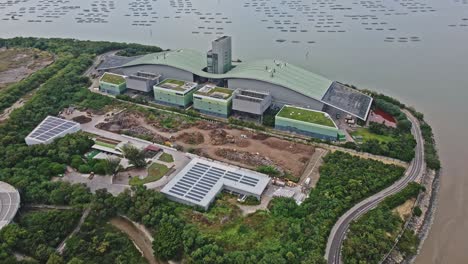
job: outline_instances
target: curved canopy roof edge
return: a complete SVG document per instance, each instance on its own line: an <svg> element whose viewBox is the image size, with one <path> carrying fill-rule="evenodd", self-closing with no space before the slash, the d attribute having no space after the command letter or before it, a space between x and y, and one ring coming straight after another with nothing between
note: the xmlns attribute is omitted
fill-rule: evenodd
<svg viewBox="0 0 468 264"><path fill-rule="evenodd" d="M277 60L260 60L236 64L235 67L225 74L213 74L203 71L206 66L206 57L204 53L189 49L180 49L178 50L149 54L138 58L122 65L122 67L127 67L139 65L165 65L173 67L193 73L202 77L214 79L249 79L262 81L282 86L302 94L320 101L326 93L333 81L294 65Z"/></svg>

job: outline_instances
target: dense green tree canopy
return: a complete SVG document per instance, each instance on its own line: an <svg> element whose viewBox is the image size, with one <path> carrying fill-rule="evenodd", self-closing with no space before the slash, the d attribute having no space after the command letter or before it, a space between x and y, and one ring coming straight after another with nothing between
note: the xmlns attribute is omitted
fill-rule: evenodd
<svg viewBox="0 0 468 264"><path fill-rule="evenodd" d="M188 217L195 214L192 209L167 200L163 194L138 186L115 197L104 191L98 191L93 196L85 186L50 180L64 171L67 164L81 171L92 171L110 174L116 170L115 162L105 161L88 161L82 157L89 150L93 143L85 133L78 133L64 137L48 145L25 146L24 138L46 115L55 115L65 107L72 106L100 109L115 102L111 99L88 91L89 80L81 75L92 63L94 55L121 48L128 55L153 51L137 45L56 39L17 38L8 40L0 39L0 46L35 47L55 53L58 57L57 63L63 58L67 58L56 72L40 81L41 89L21 108L14 111L8 120L0 125L0 180L11 183L20 190L23 202L68 205L91 208L91 212L79 232L68 241L63 257L63 263L144 263L145 261L127 237L109 224L108 220L119 214L126 215L132 220L143 224L153 232L155 240L153 244L155 255L162 259L170 259L182 257L191 263L324 263L323 256L327 237L337 218L357 202L386 187L402 176L404 169L393 165L386 165L377 161L363 159L339 152L327 154L320 170L321 178L306 200L299 207L293 200L281 198L272 200L269 212L262 211L246 217L227 215L232 221L225 224L218 220L223 231L221 235L203 229ZM49 261L57 264L62 260L55 255L54 248L75 224L79 217L75 210L61 212L56 218L49 218L58 213L47 212L41 221L36 214L29 214L17 224L12 224L0 231L0 262L10 261L16 263L11 257L13 250L27 248L27 253L43 263ZM410 160L413 154L408 150L414 139L404 137L400 140L387 145L370 143L357 148L391 156L395 154ZM209 220L218 210L222 217L226 208L215 207L206 212L195 212ZM141 154L133 151L134 166L144 166ZM235 125L247 125L257 129L257 125L229 120ZM397 132L403 133L406 129L404 124ZM258 226L252 225L256 221L261 222ZM0 92L0 106L3 99ZM15 101L10 98L4 102Z"/></svg>
<svg viewBox="0 0 468 264"><path fill-rule="evenodd" d="M139 149L133 145L127 144L123 146L122 150L125 158L129 160L129 163L133 165L138 168L141 168L146 166L145 155L144 151Z"/></svg>

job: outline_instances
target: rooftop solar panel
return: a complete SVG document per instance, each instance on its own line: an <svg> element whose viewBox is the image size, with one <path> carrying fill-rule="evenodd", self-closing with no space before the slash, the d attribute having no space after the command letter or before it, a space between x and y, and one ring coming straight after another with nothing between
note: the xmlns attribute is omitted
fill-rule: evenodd
<svg viewBox="0 0 468 264"><path fill-rule="evenodd" d="M218 192L225 188L230 188L237 193L245 191L248 195L250 193L259 196L267 186L269 179L266 175L260 174L255 172L224 164L203 159L196 157L184 168L163 188L162 192L173 198L180 202L185 202L189 204L201 206L207 208L208 204L212 201Z"/></svg>
<svg viewBox="0 0 468 264"><path fill-rule="evenodd" d="M175 189L171 189L170 191L169 189L169 192L174 193L178 195L184 196L183 195L185 194L180 192L173 190Z"/></svg>
<svg viewBox="0 0 468 264"><path fill-rule="evenodd" d="M257 181L252 181L247 179L243 179L239 182L246 182L254 185L257 184Z"/></svg>
<svg viewBox="0 0 468 264"><path fill-rule="evenodd" d="M233 178L226 175L225 177L224 175L224 178L234 181L236 181L237 183L238 179L237 178Z"/></svg>
<svg viewBox="0 0 468 264"><path fill-rule="evenodd" d="M194 186L193 189L203 192L208 192L209 190L209 188L207 188L197 185L198 186Z"/></svg>
<svg viewBox="0 0 468 264"><path fill-rule="evenodd" d="M192 186L189 184L185 183L181 181L180 181L175 185L180 185L186 187L186 188L190 188Z"/></svg>
<svg viewBox="0 0 468 264"><path fill-rule="evenodd" d="M209 189L214 185L212 184L211 184L199 182L196 186L204 187Z"/></svg>
<svg viewBox="0 0 468 264"><path fill-rule="evenodd" d="M203 176L205 177L204 178L212 179L213 180L217 181L220 177L216 175L208 174Z"/></svg>
<svg viewBox="0 0 468 264"><path fill-rule="evenodd" d="M186 197L196 201L199 202L203 199L200 198L198 198L196 197L191 195L187 195Z"/></svg>
<svg viewBox="0 0 468 264"><path fill-rule="evenodd" d="M201 199L202 198L206 195L207 192L198 191L198 190L193 189L191 190L190 190L189 194L195 194L200 195Z"/></svg>
<svg viewBox="0 0 468 264"><path fill-rule="evenodd" d="M179 182L173 187L179 187L177 188L189 190L191 187L190 185L184 185L183 183Z"/></svg>
<svg viewBox="0 0 468 264"><path fill-rule="evenodd" d="M75 122L55 117L51 116L48 116L27 136L26 141L28 141L28 139L32 139L36 141L45 142L56 137L63 135L63 133L70 129L79 127L79 124Z"/></svg>
<svg viewBox="0 0 468 264"><path fill-rule="evenodd" d="M175 186L171 189L177 191L181 193L185 193L184 194L188 191L185 189L180 188L177 186Z"/></svg>
<svg viewBox="0 0 468 264"><path fill-rule="evenodd" d="M243 181L249 182L253 184L255 184L259 181L257 180L253 180L245 177L240 180Z"/></svg>

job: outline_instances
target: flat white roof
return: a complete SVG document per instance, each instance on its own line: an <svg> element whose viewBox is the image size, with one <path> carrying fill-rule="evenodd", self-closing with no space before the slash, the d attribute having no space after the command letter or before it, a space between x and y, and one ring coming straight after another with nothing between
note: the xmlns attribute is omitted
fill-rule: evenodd
<svg viewBox="0 0 468 264"><path fill-rule="evenodd" d="M196 205L207 208L214 199L217 194L224 188L233 189L250 194L260 196L269 183L270 178L266 175L249 170L214 161L204 159L196 157L189 163L160 191L169 196L186 202L190 204Z"/></svg>
<svg viewBox="0 0 468 264"><path fill-rule="evenodd" d="M62 135L66 134L68 131L75 130L80 127L80 124L76 122L63 119L56 117L51 116L47 116L26 138L26 140L33 140L39 143L43 143L48 142L53 139Z"/></svg>
<svg viewBox="0 0 468 264"><path fill-rule="evenodd" d="M95 143L92 147L92 148L97 150L106 152L121 156L122 155L124 155L121 152L115 149L108 147L103 146L96 144Z"/></svg>

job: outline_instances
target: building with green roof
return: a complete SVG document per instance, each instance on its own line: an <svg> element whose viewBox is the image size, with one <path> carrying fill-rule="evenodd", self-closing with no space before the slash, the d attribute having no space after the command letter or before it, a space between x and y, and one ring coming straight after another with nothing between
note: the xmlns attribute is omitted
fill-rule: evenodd
<svg viewBox="0 0 468 264"><path fill-rule="evenodd" d="M110 94L117 95L123 93L126 89L126 81L125 76L120 75L111 73L104 73L101 77L99 81L99 87L100 91Z"/></svg>
<svg viewBox="0 0 468 264"><path fill-rule="evenodd" d="M197 83L180 80L172 79L165 79L164 81L158 84L153 87L155 101L158 103L171 106L179 107L184 109L191 105L193 101L193 94L196 90L198 84Z"/></svg>
<svg viewBox="0 0 468 264"><path fill-rule="evenodd" d="M275 117L275 129L292 132L304 135L325 140L336 141L346 140L343 131L339 130L334 122L327 113L319 111L286 105L285 104Z"/></svg>
<svg viewBox="0 0 468 264"><path fill-rule="evenodd" d="M129 76L139 71L156 73L161 74L163 80L167 78L199 82L211 82L234 90L239 88L249 90L267 91L271 94L273 103L280 106L287 104L318 110L323 110L325 106L329 106L362 119L366 120L372 102L372 98L356 90L292 64L274 59L268 59L233 63L231 69L224 73L209 73L207 67L207 58L205 53L189 49L180 49L171 51L167 51L136 57L132 60L115 60L123 62L112 65L107 62L101 70L115 72Z"/></svg>
<svg viewBox="0 0 468 264"><path fill-rule="evenodd" d="M211 84L208 84L203 87L195 92L193 96L193 108L205 114L223 117L227 118L231 112L232 106L232 96L234 91L230 89L216 86Z"/></svg>
<svg viewBox="0 0 468 264"><path fill-rule="evenodd" d="M213 74L203 71L206 67L206 58L204 54L195 50L185 49L174 50L160 53L145 55L123 65L121 67L127 67L143 65L165 65L189 72L201 77L209 79L242 79L255 80L277 85L288 88L303 95L319 100L323 97L333 82L322 76L316 74L294 65L277 60L261 60L236 64L231 70L224 74ZM248 87L230 87L233 88L250 88Z"/></svg>

